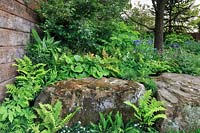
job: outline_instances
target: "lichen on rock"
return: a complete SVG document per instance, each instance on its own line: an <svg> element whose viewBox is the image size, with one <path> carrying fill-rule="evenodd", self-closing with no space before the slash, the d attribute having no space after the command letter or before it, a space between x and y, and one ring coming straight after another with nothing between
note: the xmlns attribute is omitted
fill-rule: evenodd
<svg viewBox="0 0 200 133"><path fill-rule="evenodd" d="M132 110L126 106L123 102L127 100L132 101L130 102L136 103L140 97L144 94L145 90L144 86L141 84L133 81L125 80L114 78L103 78L99 79L89 78L85 78L83 79L72 79L58 82L54 85L43 89L43 90L37 98L35 102L35 106L36 105L41 102L44 103L48 103L52 104L56 102L56 100L60 100L63 104L62 114L64 115L72 111L77 107L82 107L82 110L73 118L71 123L76 123L77 121L81 121L83 125L89 124L91 120L93 122L98 121L99 117L99 112L104 112L104 113L112 111L120 111L128 120L132 114Z"/></svg>

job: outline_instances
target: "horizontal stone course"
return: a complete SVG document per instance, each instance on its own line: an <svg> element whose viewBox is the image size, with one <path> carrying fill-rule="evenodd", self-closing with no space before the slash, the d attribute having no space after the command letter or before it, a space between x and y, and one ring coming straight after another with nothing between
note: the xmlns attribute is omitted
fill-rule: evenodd
<svg viewBox="0 0 200 133"><path fill-rule="evenodd" d="M0 5L0 10L2 10L8 12L17 16L31 21L34 22L36 21L36 16L35 12L31 9L28 8L24 5L20 3L15 0L1 0Z"/></svg>
<svg viewBox="0 0 200 133"><path fill-rule="evenodd" d="M29 42L30 38L30 34L28 33L13 31L14 30L2 29L0 27L0 47L4 47L17 46L23 46L27 44Z"/></svg>
<svg viewBox="0 0 200 133"><path fill-rule="evenodd" d="M16 78L12 78L10 79L5 81L1 83L0 84L0 102L3 101L3 100L6 95L6 85L9 84L13 83L15 79Z"/></svg>
<svg viewBox="0 0 200 133"><path fill-rule="evenodd" d="M0 0L0 102L4 99L6 88L5 90L5 85L12 82L17 74L16 69L12 64L14 64L15 58L20 58L24 55L25 51L24 49L30 40L30 36L32 28L35 28L35 24L37 20L36 14L35 13L34 8L38 6L38 1L40 0L31 0L28 2L23 1L25 0Z"/></svg>
<svg viewBox="0 0 200 133"><path fill-rule="evenodd" d="M14 62L10 62L12 63L1 64L0 67L0 83L4 81L8 80L16 76L17 72L16 71L16 67L13 66Z"/></svg>
<svg viewBox="0 0 200 133"><path fill-rule="evenodd" d="M18 31L27 32L29 33L33 27L34 25L33 23L29 21L24 19L8 13L4 11L0 10L0 28L8 29L12 29Z"/></svg>
<svg viewBox="0 0 200 133"><path fill-rule="evenodd" d="M24 47L20 47L22 46L18 47L0 47L0 64L11 63L9 62L14 62L16 58L21 58L24 54Z"/></svg>
<svg viewBox="0 0 200 133"><path fill-rule="evenodd" d="M23 0L15 0L18 2L33 10L38 7L38 2L41 0L30 0L26 2Z"/></svg>

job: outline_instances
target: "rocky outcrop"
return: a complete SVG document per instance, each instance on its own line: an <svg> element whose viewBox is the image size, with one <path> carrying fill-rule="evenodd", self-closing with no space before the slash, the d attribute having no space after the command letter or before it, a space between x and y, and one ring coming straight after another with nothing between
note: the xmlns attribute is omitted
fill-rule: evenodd
<svg viewBox="0 0 200 133"><path fill-rule="evenodd" d="M164 120L161 125L161 132L173 131L182 130L190 132L194 132L192 131L200 127L200 77L197 77L181 74L165 73L160 76L156 78L155 79L157 85L158 91L158 99L159 99L165 102L165 105L167 109L166 113L167 117L168 118Z"/></svg>
<svg viewBox="0 0 200 133"><path fill-rule="evenodd" d="M143 85L133 81L124 80L113 78L103 78L99 79L89 78L83 79L74 79L63 81L61 81L50 87L45 88L37 98L35 103L36 105L41 102L44 103L49 103L53 104L57 100L62 101L63 105L62 114L64 115L72 111L78 106L82 107L81 111L72 119L72 123L80 121L84 124L88 124L90 121L95 122L99 119L99 112L121 111L125 118L129 118L132 116L133 110L131 110L125 106L124 101L129 100L134 103L138 100L140 96L144 93L145 89Z"/></svg>

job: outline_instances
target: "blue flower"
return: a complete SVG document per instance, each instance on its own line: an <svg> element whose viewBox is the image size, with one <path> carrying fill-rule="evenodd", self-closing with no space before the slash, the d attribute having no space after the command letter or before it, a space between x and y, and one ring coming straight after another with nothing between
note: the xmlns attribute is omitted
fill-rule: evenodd
<svg viewBox="0 0 200 133"><path fill-rule="evenodd" d="M133 44L136 46L138 46L143 42L140 40L133 40Z"/></svg>
<svg viewBox="0 0 200 133"><path fill-rule="evenodd" d="M186 41L187 42L183 43L187 45L192 44L192 41Z"/></svg>
<svg viewBox="0 0 200 133"><path fill-rule="evenodd" d="M179 48L181 46L179 44L175 43L170 46L173 48Z"/></svg>
<svg viewBox="0 0 200 133"><path fill-rule="evenodd" d="M153 44L153 40L149 39L148 41L147 39L147 44L152 45Z"/></svg>

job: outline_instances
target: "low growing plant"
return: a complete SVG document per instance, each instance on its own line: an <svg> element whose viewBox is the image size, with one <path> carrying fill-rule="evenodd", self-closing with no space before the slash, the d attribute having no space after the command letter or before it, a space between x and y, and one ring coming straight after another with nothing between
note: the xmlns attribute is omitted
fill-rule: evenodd
<svg viewBox="0 0 200 133"><path fill-rule="evenodd" d="M126 126L123 120L122 115L120 112L117 112L114 116L114 118L112 112L108 113L110 114L105 115L101 113L99 113L100 117L100 120L97 124L91 123L90 131L93 133L139 133L139 130L133 126Z"/></svg>
<svg viewBox="0 0 200 133"><path fill-rule="evenodd" d="M64 127L64 125L68 123L72 118L80 109L81 108L76 108L76 110L72 113L69 114L63 119L60 117L62 108L62 103L59 101L58 100L54 106L53 106L49 104L43 104L39 103L39 108L36 108L34 109L37 113L39 120L37 120L35 124L31 128L31 130L35 133L55 133L60 130L60 129Z"/></svg>
<svg viewBox="0 0 200 133"><path fill-rule="evenodd" d="M161 119L165 119L166 117L166 115L162 113L159 112L167 110L163 107L163 103L161 101L157 101L156 99L152 97L152 92L153 91L149 90L144 94L144 96L139 99L139 102L138 107L129 101L125 101L124 103L131 107L135 111L133 120L136 119L136 123L137 121L139 125L138 126L142 128L145 131L154 131L153 126L155 124L156 120Z"/></svg>
<svg viewBox="0 0 200 133"><path fill-rule="evenodd" d="M0 106L0 132L3 133L25 133L34 131L35 132L52 133L57 131L63 127L65 123L69 121L79 109L78 108L72 113L68 115L63 119L59 118L60 112L62 107L61 102L57 102L54 106L48 105L39 104L40 108L35 108L31 107L31 103L35 98L45 84L44 80L45 76L48 72L45 68L44 70L45 64L36 64L35 66L29 58L25 56L23 59L17 59L15 65L18 69L17 70L19 75L16 78L15 84L11 84L7 85L7 92L8 96L3 102ZM35 114L35 110L36 111L38 115ZM42 120L40 121L34 121L36 120Z"/></svg>
<svg viewBox="0 0 200 133"><path fill-rule="evenodd" d="M183 34L171 33L173 34L169 34L166 36L165 43L173 47L173 44L176 44L181 46L181 45L187 41L189 41L193 40L193 39L191 35Z"/></svg>
<svg viewBox="0 0 200 133"><path fill-rule="evenodd" d="M92 128L92 132L97 132L95 133L100 132L119 132L119 133L123 131L124 125L123 121L122 116L119 112L117 112L114 118L114 121L112 118L112 112L108 113L110 114L105 115L101 113L99 113L100 117L100 120L97 125L93 123L91 123Z"/></svg>
<svg viewBox="0 0 200 133"><path fill-rule="evenodd" d="M70 126L66 126L62 128L62 129L57 132L59 133L92 133L90 127L88 126L84 127L86 126L82 126L80 120L79 122L69 127Z"/></svg>
<svg viewBox="0 0 200 133"><path fill-rule="evenodd" d="M27 57L26 56L22 59L18 59L16 60L17 64L14 65L17 66L19 75L16 77L16 81L15 85L7 85L7 92L8 96L0 106L0 132L4 133L11 132L18 132L20 133L27 132L28 127L32 125L34 122L34 118L36 118L32 108L30 108L30 102L34 99L36 95L41 89L41 85L44 85L44 80L43 82L44 77L47 72L44 68L45 64L41 64L33 65L31 60Z"/></svg>

